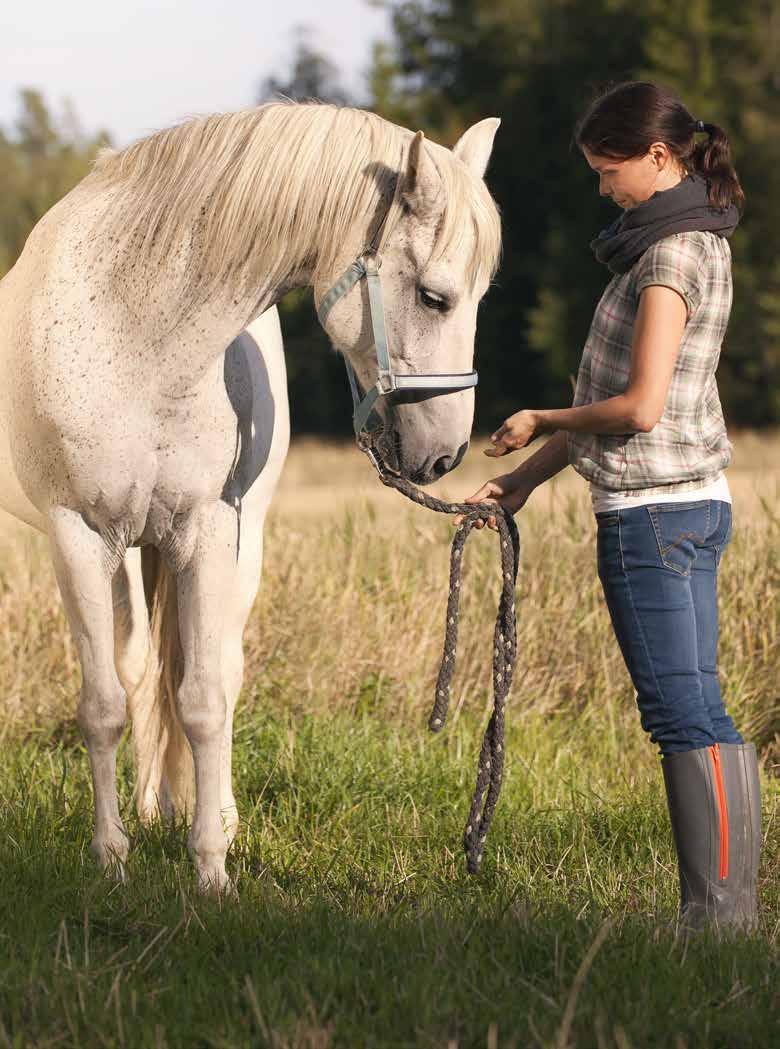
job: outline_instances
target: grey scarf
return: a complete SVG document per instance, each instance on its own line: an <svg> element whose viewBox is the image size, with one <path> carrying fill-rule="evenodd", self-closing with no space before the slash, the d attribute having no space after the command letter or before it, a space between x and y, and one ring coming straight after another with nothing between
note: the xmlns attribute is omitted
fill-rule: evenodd
<svg viewBox="0 0 780 1049"><path fill-rule="evenodd" d="M740 214L734 203L722 210L710 205L707 198L707 180L699 173L692 173L671 189L656 192L637 206L626 210L608 227L600 232L590 245L597 259L616 274L626 273L650 245L663 238L678 232L709 231L729 238L739 222Z"/></svg>

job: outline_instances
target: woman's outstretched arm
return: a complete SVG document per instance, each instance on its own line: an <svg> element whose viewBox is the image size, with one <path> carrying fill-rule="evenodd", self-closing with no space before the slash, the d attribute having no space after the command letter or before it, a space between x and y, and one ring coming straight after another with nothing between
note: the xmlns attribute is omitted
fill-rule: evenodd
<svg viewBox="0 0 780 1049"><path fill-rule="evenodd" d="M517 467L514 473L532 479L535 487L545 482L565 468L568 464L567 435L566 430L557 430L541 448Z"/></svg>
<svg viewBox="0 0 780 1049"><path fill-rule="evenodd" d="M642 291L634 325L629 375L624 392L605 399L565 409L525 409L508 418L491 437L494 447L485 454L499 456L523 447L542 434L560 430L601 434L628 434L651 431L661 418L686 322L687 308L685 300L678 291L662 285L651 285Z"/></svg>

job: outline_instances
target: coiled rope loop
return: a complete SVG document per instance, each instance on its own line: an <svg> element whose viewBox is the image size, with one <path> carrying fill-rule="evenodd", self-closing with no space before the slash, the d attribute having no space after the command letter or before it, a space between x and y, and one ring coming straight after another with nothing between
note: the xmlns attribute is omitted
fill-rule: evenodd
<svg viewBox="0 0 780 1049"><path fill-rule="evenodd" d="M502 574L502 587L494 630L493 675L493 711L484 735L480 753L477 779L463 839L468 871L473 874L479 871L486 839L499 796L503 774L504 757L505 711L516 659L516 620L514 594L519 564L519 534L512 514L502 506L494 504L447 503L425 493L406 480L388 471L373 447L360 445L373 463L383 484L396 490L414 502L437 512L463 515L464 519L456 530L451 546L449 591L443 654L436 684L436 694L428 727L434 732L440 731L445 724L450 698L450 689L455 667L458 630L461 583L462 550L477 521L495 517L499 533Z"/></svg>

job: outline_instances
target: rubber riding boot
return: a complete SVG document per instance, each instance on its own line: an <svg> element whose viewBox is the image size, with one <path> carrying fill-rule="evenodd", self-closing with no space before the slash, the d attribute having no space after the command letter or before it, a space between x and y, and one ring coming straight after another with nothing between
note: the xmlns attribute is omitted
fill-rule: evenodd
<svg viewBox="0 0 780 1049"><path fill-rule="evenodd" d="M755 745L722 743L665 756L662 765L673 833L678 859L681 892L680 925L686 929L699 929L707 925L725 929L751 930L757 925L757 900L756 887L761 838L760 815L760 789Z"/></svg>

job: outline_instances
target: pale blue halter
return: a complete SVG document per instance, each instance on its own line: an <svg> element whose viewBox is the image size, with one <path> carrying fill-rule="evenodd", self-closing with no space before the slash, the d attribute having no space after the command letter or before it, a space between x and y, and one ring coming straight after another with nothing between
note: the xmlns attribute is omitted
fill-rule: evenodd
<svg viewBox="0 0 780 1049"><path fill-rule="evenodd" d="M371 433L381 428L381 420L373 408L378 398L399 391L426 392L430 397L477 386L478 372L431 374L400 374L392 371L389 355L385 325L380 276L381 255L367 250L347 269L322 299L317 312L322 327L332 306L365 276L367 280L374 345L376 350L378 375L377 382L361 397L356 375L348 359L344 358L353 400L353 428L358 439L364 432Z"/></svg>

